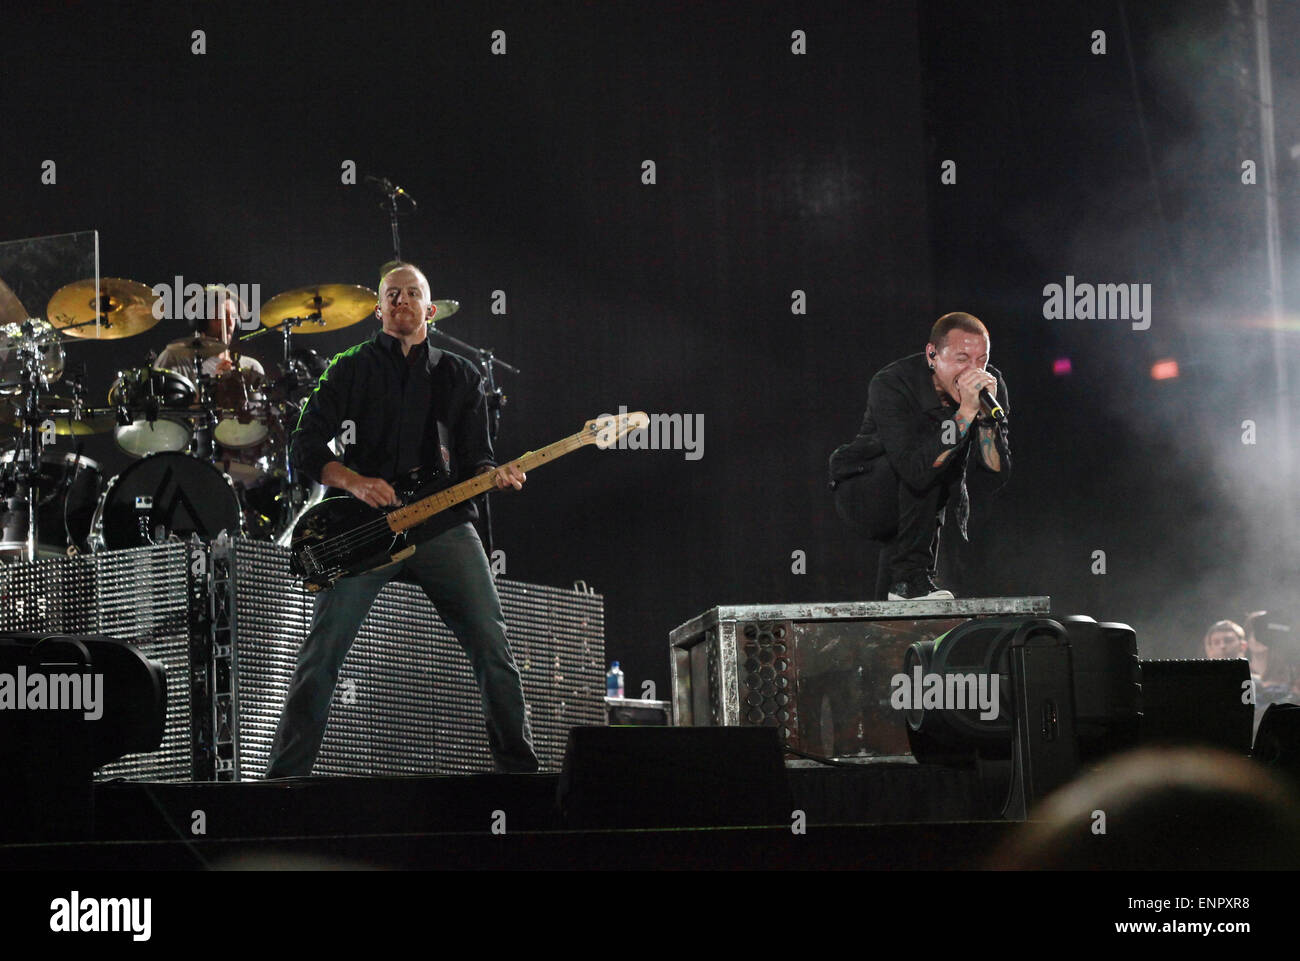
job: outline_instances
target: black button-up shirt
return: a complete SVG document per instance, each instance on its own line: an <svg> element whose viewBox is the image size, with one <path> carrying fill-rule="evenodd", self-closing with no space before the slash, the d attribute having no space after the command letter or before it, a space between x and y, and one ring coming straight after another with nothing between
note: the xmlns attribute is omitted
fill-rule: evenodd
<svg viewBox="0 0 1300 961"><path fill-rule="evenodd" d="M949 488L949 501L956 504L958 526L965 537L969 510L969 500L964 479L971 446L979 429L974 425L954 444L945 442L945 422L952 420L957 408L939 398L924 353L918 353L886 365L872 379L868 388L868 407L857 436L850 443L837 448L831 457L830 470L832 483L863 473L874 459L884 456L900 481L918 492L942 482ZM1008 432L1005 421L993 432L1001 461L999 474L1005 481L1011 470ZM989 365L986 370L998 379L998 401L1009 417L1010 410L1006 382L998 370ZM940 467L933 466L944 451L956 449ZM984 470L988 470L977 451L974 458Z"/></svg>
<svg viewBox="0 0 1300 961"><path fill-rule="evenodd" d="M488 433L487 409L479 371L470 361L424 342L411 348L410 356L403 355L400 341L379 330L371 339L338 354L323 373L302 412L291 438L291 461L295 468L318 482L324 465L336 459L363 476L379 477L391 483L414 468L444 471L455 483L470 478L486 466L496 466ZM478 518L472 499L437 515L419 527L415 540L424 540L465 521ZM326 445L336 437L342 444L342 456L335 455Z"/></svg>

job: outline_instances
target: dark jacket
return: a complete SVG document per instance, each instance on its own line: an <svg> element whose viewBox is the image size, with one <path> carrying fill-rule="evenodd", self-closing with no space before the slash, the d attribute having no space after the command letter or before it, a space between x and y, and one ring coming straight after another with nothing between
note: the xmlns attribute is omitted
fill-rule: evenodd
<svg viewBox="0 0 1300 961"><path fill-rule="evenodd" d="M958 526L964 538L969 514L969 500L965 482L966 466L979 429L974 424L956 444L944 443L945 425L956 412L956 408L943 402L936 391L924 353L918 353L887 365L872 378L868 390L868 407L855 440L836 449L830 459L830 485L871 470L882 457L902 483L919 492L941 482L949 488L949 502L956 504ZM1004 420L994 434L1001 461L1000 475L1004 483L1011 470L1008 430ZM998 379L998 400L1009 418L1010 410L1006 381L997 369L989 365L986 370ZM940 455L952 446L958 448L940 468L932 466ZM973 459L987 471L978 452Z"/></svg>
<svg viewBox="0 0 1300 961"><path fill-rule="evenodd" d="M424 343L412 348L413 363L402 353L400 341L379 330L371 339L338 354L323 373L302 412L291 439L291 461L294 467L319 483L322 467L335 459L362 475L393 481L416 467L445 472L455 483L470 478L485 466L496 466L488 432L487 411L480 372L469 360ZM422 540L478 516L472 500L439 514L417 529ZM330 440L351 433L353 442L343 446L340 457L327 447Z"/></svg>

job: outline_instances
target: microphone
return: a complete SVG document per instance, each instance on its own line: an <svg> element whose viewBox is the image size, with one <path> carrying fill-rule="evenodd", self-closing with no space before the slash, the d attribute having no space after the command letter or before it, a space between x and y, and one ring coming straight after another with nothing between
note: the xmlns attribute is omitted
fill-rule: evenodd
<svg viewBox="0 0 1300 961"><path fill-rule="evenodd" d="M996 398L991 394L987 388L981 388L978 397L981 408L984 412L995 421L1000 422L1005 421L1006 415Z"/></svg>
<svg viewBox="0 0 1300 961"><path fill-rule="evenodd" d="M402 188L387 178L381 178L370 175L365 175L364 180L381 193L389 197L400 196L410 203L413 208L418 206L415 200Z"/></svg>

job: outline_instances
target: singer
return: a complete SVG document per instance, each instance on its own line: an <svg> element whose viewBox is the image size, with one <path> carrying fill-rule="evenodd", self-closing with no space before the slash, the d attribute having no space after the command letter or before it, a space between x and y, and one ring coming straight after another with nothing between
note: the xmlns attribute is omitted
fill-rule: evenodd
<svg viewBox="0 0 1300 961"><path fill-rule="evenodd" d="M978 467L1008 477L1011 467L1007 417L1009 406L1005 381L996 369L989 366L990 340L987 328L979 319L963 311L942 315L933 326L924 351L893 362L876 373L868 386L868 407L856 438L835 450L830 459L830 482L838 515L853 531L882 544L874 593L876 600L952 599L954 594L935 585L940 532L948 505L954 504L959 532L965 539L970 509L965 476L973 445Z"/></svg>

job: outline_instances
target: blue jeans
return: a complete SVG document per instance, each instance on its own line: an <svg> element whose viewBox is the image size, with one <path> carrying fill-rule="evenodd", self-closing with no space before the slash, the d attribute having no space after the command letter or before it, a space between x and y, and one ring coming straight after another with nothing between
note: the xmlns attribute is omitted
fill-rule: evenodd
<svg viewBox="0 0 1300 961"><path fill-rule="evenodd" d="M339 672L363 620L381 589L402 572L421 587L468 655L481 695L489 743L497 771L532 772L539 766L526 716L521 678L508 645L500 602L482 544L472 524L466 523L450 529L419 545L412 557L379 570L337 581L334 586L315 594L313 623L301 649L272 745L266 779L309 775L321 745Z"/></svg>

